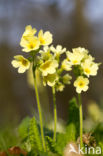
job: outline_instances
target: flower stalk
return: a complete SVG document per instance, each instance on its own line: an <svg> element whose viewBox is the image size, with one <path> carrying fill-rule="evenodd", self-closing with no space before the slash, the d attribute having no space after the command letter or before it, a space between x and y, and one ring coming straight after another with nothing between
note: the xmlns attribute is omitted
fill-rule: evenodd
<svg viewBox="0 0 103 156"><path fill-rule="evenodd" d="M82 140L83 136L83 114L82 107L81 94L78 94L79 107L80 115L80 147L83 147L83 138Z"/></svg>
<svg viewBox="0 0 103 156"><path fill-rule="evenodd" d="M35 71L34 60L34 56L33 59L33 73L34 81L34 85L36 97L37 104L39 115L40 125L40 129L41 133L42 143L44 151L46 151L46 148L44 134L43 127L42 114L40 102L38 90L36 80Z"/></svg>
<svg viewBox="0 0 103 156"><path fill-rule="evenodd" d="M53 139L54 143L56 140L56 136L57 122L57 114L56 101L56 97L55 90L55 86L53 86L52 89L53 98L54 112L54 134Z"/></svg>

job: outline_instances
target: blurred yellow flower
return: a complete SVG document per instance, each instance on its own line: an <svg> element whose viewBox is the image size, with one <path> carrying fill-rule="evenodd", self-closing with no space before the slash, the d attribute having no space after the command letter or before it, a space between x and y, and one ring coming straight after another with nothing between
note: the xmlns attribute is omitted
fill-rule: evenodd
<svg viewBox="0 0 103 156"><path fill-rule="evenodd" d="M18 73L23 73L27 70L28 70L30 66L30 62L25 58L21 55L16 55L15 57L14 55L14 60L11 62L14 68L18 68Z"/></svg>
<svg viewBox="0 0 103 156"><path fill-rule="evenodd" d="M46 46L44 46L42 51L41 49L39 52L41 54L40 58L45 61L50 59L54 56L50 53L50 47Z"/></svg>
<svg viewBox="0 0 103 156"><path fill-rule="evenodd" d="M37 37L31 36L25 36L27 37L22 37L20 44L22 48L23 47L22 51L27 52L28 52L39 49L40 43Z"/></svg>
<svg viewBox="0 0 103 156"><path fill-rule="evenodd" d="M25 31L22 36L23 37L32 36L36 34L37 31L34 27L33 29L31 25L29 25L25 27Z"/></svg>
<svg viewBox="0 0 103 156"><path fill-rule="evenodd" d="M44 62L40 65L40 71L41 71L43 76L47 76L48 74L52 74L56 72L56 68L58 67L58 62L55 60L48 60Z"/></svg>
<svg viewBox="0 0 103 156"><path fill-rule="evenodd" d="M71 63L66 59L64 59L61 65L61 67L62 69L67 71L71 71L72 69Z"/></svg>
<svg viewBox="0 0 103 156"><path fill-rule="evenodd" d="M47 46L45 45L50 45L52 43L53 37L52 39L52 34L48 31L47 30L44 34L43 31L44 30L40 30L38 34L38 38L40 42L40 45Z"/></svg>
<svg viewBox="0 0 103 156"><path fill-rule="evenodd" d="M56 91L63 91L65 87L64 84L63 84L60 82L59 81L56 85Z"/></svg>
<svg viewBox="0 0 103 156"><path fill-rule="evenodd" d="M80 47L76 48L73 48L73 53L81 53L79 54L83 55L84 58L88 56L89 51L87 49Z"/></svg>
<svg viewBox="0 0 103 156"><path fill-rule="evenodd" d="M70 80L73 78L68 74L65 74L63 77L63 83L66 84L70 84Z"/></svg>
<svg viewBox="0 0 103 156"><path fill-rule="evenodd" d="M88 112L90 116L94 121L95 122L103 122L103 109L102 109L97 105L99 104L97 104L93 101L91 101L88 106Z"/></svg>
<svg viewBox="0 0 103 156"><path fill-rule="evenodd" d="M84 78L83 76L79 76L75 82L74 83L75 88L76 86L76 91L77 93L81 93L83 90L84 92L88 90L88 86L89 82L88 78Z"/></svg>
<svg viewBox="0 0 103 156"><path fill-rule="evenodd" d="M81 65L83 69L85 75L89 77L90 75L93 76L97 75L97 72L99 68L99 64L92 62L91 59L88 59L84 61Z"/></svg>
<svg viewBox="0 0 103 156"><path fill-rule="evenodd" d="M46 85L47 84L52 87L52 85L53 87L58 79L58 75L55 73L53 74L48 74L48 75L43 77L43 83L45 87Z"/></svg>
<svg viewBox="0 0 103 156"><path fill-rule="evenodd" d="M56 57L58 57L65 52L66 52L66 48L62 48L62 46L61 45L57 45L56 48L52 45L50 48L52 52L53 52Z"/></svg>
<svg viewBox="0 0 103 156"><path fill-rule="evenodd" d="M73 49L73 53L72 53L69 51L66 52L67 56L67 59L70 61L71 65L79 65L80 64L82 59L83 59L84 56L83 53L80 52L80 51Z"/></svg>

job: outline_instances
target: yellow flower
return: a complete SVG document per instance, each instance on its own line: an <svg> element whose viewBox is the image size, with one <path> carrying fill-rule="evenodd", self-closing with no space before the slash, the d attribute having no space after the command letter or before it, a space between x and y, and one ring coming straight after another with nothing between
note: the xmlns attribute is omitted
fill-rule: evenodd
<svg viewBox="0 0 103 156"><path fill-rule="evenodd" d="M64 84L63 84L60 82L59 81L56 85L56 91L63 91L65 87Z"/></svg>
<svg viewBox="0 0 103 156"><path fill-rule="evenodd" d="M25 32L24 32L22 37L32 36L36 34L37 30L34 28L31 27L33 26L29 25L25 27Z"/></svg>
<svg viewBox="0 0 103 156"><path fill-rule="evenodd" d="M28 70L30 66L30 62L25 58L21 55L17 55L13 57L15 58L13 59L16 59L11 62L14 68L18 68L18 73L23 73L27 70Z"/></svg>
<svg viewBox="0 0 103 156"><path fill-rule="evenodd" d="M66 59L64 59L61 66L62 69L67 71L71 71L72 70L71 66L72 67L70 62Z"/></svg>
<svg viewBox="0 0 103 156"><path fill-rule="evenodd" d="M66 52L66 48L62 48L62 46L61 45L57 45L56 48L52 45L50 48L52 52L53 52L56 57L58 57L65 52Z"/></svg>
<svg viewBox="0 0 103 156"><path fill-rule="evenodd" d="M80 51L73 49L73 53L72 53L69 51L66 52L67 56L67 59L70 61L71 65L79 65L81 62L84 56L82 52L81 54Z"/></svg>
<svg viewBox="0 0 103 156"><path fill-rule="evenodd" d="M73 48L73 53L79 53L83 55L84 57L87 56L89 51L87 49L80 47L76 48Z"/></svg>
<svg viewBox="0 0 103 156"><path fill-rule="evenodd" d="M52 74L48 74L48 75L43 77L43 82L44 86L46 86L46 82L50 87L51 85L51 87L55 85L55 84L58 79L58 77L56 73Z"/></svg>
<svg viewBox="0 0 103 156"><path fill-rule="evenodd" d="M51 44L53 39L52 38L52 34L48 31L47 30L44 34L43 31L44 30L40 30L38 34L38 38L40 42L40 45L45 45L43 46L48 45L50 45Z"/></svg>
<svg viewBox="0 0 103 156"><path fill-rule="evenodd" d="M97 72L99 68L99 64L92 62L91 59L86 59L88 60L84 60L86 61L81 64L81 65L83 69L84 74L89 77L90 75L93 76L97 75Z"/></svg>
<svg viewBox="0 0 103 156"><path fill-rule="evenodd" d="M30 36L26 37L22 37L20 44L23 48L22 51L26 52L30 52L30 51L39 49L40 43L37 37L33 36Z"/></svg>
<svg viewBox="0 0 103 156"><path fill-rule="evenodd" d="M40 71L41 71L43 76L47 76L48 74L52 74L56 72L56 68L58 67L58 62L55 60L48 60L46 61L40 65Z"/></svg>
<svg viewBox="0 0 103 156"><path fill-rule="evenodd" d="M75 82L74 83L75 88L76 86L76 91L77 93L81 93L83 90L84 92L88 90L88 86L89 82L88 78L84 78L83 76L79 76Z"/></svg>
<svg viewBox="0 0 103 156"><path fill-rule="evenodd" d="M63 77L63 83L66 84L70 84L70 80L73 78L68 74L65 74Z"/></svg>
<svg viewBox="0 0 103 156"><path fill-rule="evenodd" d="M42 51L41 49L39 53L41 54L41 57L40 58L45 61L51 59L52 59L53 56L50 52L50 48L48 46L44 46Z"/></svg>

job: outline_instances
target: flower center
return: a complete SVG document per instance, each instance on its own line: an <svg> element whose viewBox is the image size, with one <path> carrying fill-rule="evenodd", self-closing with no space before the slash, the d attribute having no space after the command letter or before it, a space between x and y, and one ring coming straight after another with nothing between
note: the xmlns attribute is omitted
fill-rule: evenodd
<svg viewBox="0 0 103 156"><path fill-rule="evenodd" d="M30 43L29 46L30 49L33 49L34 48L34 44L32 43Z"/></svg>
<svg viewBox="0 0 103 156"><path fill-rule="evenodd" d="M87 74L90 74L90 69L88 68L86 68L85 71Z"/></svg>
<svg viewBox="0 0 103 156"><path fill-rule="evenodd" d="M28 62L28 61L23 59L22 61L22 65L25 66L27 66Z"/></svg>
<svg viewBox="0 0 103 156"><path fill-rule="evenodd" d="M74 65L75 64L79 62L76 60L73 61Z"/></svg>
<svg viewBox="0 0 103 156"><path fill-rule="evenodd" d="M40 40L41 44L45 44L45 41L41 36Z"/></svg>
<svg viewBox="0 0 103 156"><path fill-rule="evenodd" d="M82 81L80 81L79 84L80 87L83 87L84 86L84 82Z"/></svg>
<svg viewBox="0 0 103 156"><path fill-rule="evenodd" d="M45 62L42 66L43 71L44 70L50 67L51 63L51 61L47 61L49 62Z"/></svg>

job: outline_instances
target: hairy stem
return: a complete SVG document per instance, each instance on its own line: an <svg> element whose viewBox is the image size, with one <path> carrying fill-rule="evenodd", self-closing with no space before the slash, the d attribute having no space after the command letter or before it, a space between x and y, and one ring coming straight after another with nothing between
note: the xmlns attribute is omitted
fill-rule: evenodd
<svg viewBox="0 0 103 156"><path fill-rule="evenodd" d="M36 97L37 105L39 114L40 124L41 135L43 147L44 149L45 152L46 150L45 142L44 135L43 126L42 115L40 103L38 91L37 87L36 78L34 78L34 84Z"/></svg>
<svg viewBox="0 0 103 156"><path fill-rule="evenodd" d="M83 147L83 137L82 139L83 135L83 116L82 107L81 94L78 94L79 107L80 115L80 147Z"/></svg>
<svg viewBox="0 0 103 156"><path fill-rule="evenodd" d="M57 121L57 113L56 104L56 100L55 87L52 87L53 98L54 112L54 133L53 140L56 141L56 135Z"/></svg>
<svg viewBox="0 0 103 156"><path fill-rule="evenodd" d="M36 97L37 104L39 115L40 125L40 129L41 133L42 143L44 151L46 151L45 139L44 134L43 127L42 114L40 102L38 90L37 86L36 77L36 73L35 75L36 69L36 65L34 64L35 58L35 56L33 56L33 68L32 66L34 80L34 84Z"/></svg>

